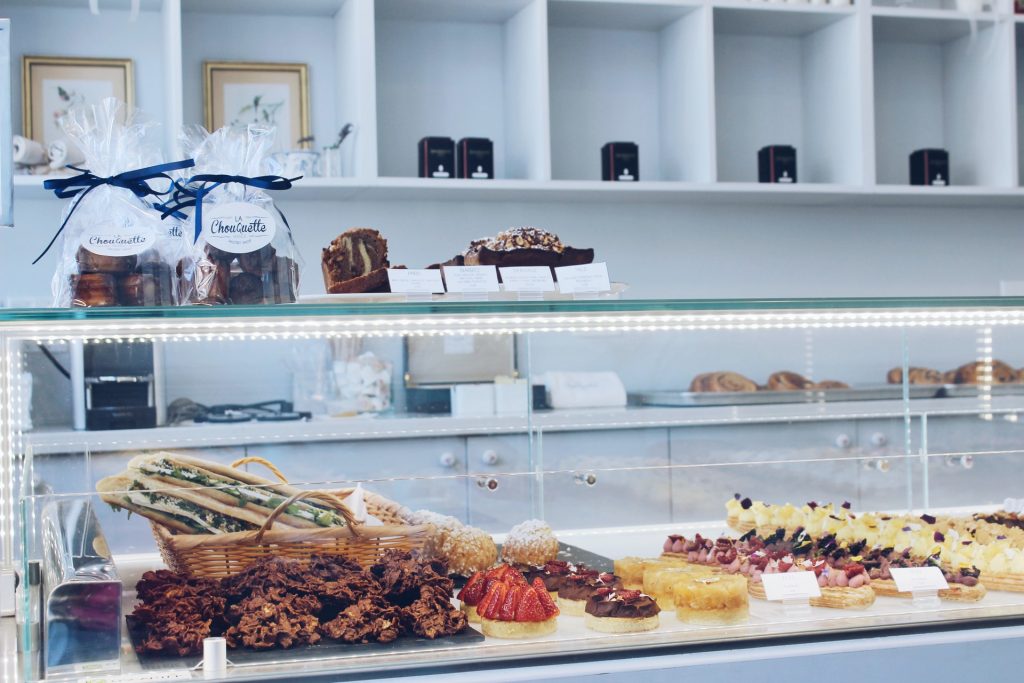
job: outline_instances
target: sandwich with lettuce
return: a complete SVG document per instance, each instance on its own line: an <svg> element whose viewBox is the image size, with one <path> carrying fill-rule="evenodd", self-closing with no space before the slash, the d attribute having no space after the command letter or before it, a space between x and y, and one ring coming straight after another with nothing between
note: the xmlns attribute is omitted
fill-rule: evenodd
<svg viewBox="0 0 1024 683"><path fill-rule="evenodd" d="M177 532L192 534L222 534L259 529L274 510L301 490L286 484L271 481L253 474L200 459L168 452L135 456L124 473L102 479L97 485L101 498L116 509L122 509L138 514ZM276 526L310 529L348 526L349 512L319 499L305 499L291 503L275 521Z"/></svg>

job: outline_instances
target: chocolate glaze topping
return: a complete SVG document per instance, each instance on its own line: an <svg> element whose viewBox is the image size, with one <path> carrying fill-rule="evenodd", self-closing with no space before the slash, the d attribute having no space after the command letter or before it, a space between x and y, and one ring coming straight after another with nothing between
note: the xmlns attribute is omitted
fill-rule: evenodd
<svg viewBox="0 0 1024 683"><path fill-rule="evenodd" d="M585 609L586 613L602 618L606 617L617 618L647 618L658 614L660 609L654 600L646 595L626 600L618 598L618 593L609 593L604 595L595 594L588 599ZM615 595L617 599L609 599L610 595Z"/></svg>

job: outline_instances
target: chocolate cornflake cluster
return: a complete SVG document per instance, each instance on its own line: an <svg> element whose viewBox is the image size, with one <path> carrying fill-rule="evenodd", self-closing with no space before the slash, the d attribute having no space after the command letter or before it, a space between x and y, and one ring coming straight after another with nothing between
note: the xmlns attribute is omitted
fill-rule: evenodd
<svg viewBox="0 0 1024 683"><path fill-rule="evenodd" d="M225 636L230 648L272 649L314 644L324 639L349 643L390 642L405 634L431 639L456 634L466 628L466 616L452 605L453 584L443 562L419 560L407 552L388 549L374 565L364 568L347 558L325 555L313 556L308 563L282 558L266 558L223 580L189 578L166 570L146 572L136 586L140 603L132 614L145 629L145 639L137 646L138 653L157 653L180 656L199 654L204 637Z"/></svg>

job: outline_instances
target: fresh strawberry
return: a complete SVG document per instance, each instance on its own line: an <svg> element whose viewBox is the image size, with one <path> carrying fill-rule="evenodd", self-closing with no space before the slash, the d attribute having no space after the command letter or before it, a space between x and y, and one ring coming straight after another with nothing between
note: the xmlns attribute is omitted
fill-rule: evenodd
<svg viewBox="0 0 1024 683"><path fill-rule="evenodd" d="M475 572L459 592L457 598L464 603L468 605L477 605L484 596L486 586L485 577L483 572Z"/></svg>
<svg viewBox="0 0 1024 683"><path fill-rule="evenodd" d="M602 583L611 584L615 578L614 574L608 572L600 574L599 579Z"/></svg>
<svg viewBox="0 0 1024 683"><path fill-rule="evenodd" d="M513 621L515 617L516 609L521 599L522 594L525 589L523 586L516 585L512 585L509 589L500 607L497 618L502 621Z"/></svg>
<svg viewBox="0 0 1024 683"><path fill-rule="evenodd" d="M861 573L865 573L865 568L861 564L852 562L847 564L843 569L848 577L851 578Z"/></svg>
<svg viewBox="0 0 1024 683"><path fill-rule="evenodd" d="M612 592L612 588L608 587L602 587L595 589L594 594L602 596L606 596Z"/></svg>
<svg viewBox="0 0 1024 683"><path fill-rule="evenodd" d="M561 612L545 587L543 583L539 578L535 578L533 583L532 588L537 594L547 617L556 616Z"/></svg>
<svg viewBox="0 0 1024 683"><path fill-rule="evenodd" d="M494 584L481 603L477 607L478 614L482 617L490 619L496 619L501 606L508 591L508 585L499 582Z"/></svg>
<svg viewBox="0 0 1024 683"><path fill-rule="evenodd" d="M525 577L520 571L513 569L514 570L507 575L505 581L513 585L524 586L528 585L528 582Z"/></svg>
<svg viewBox="0 0 1024 683"><path fill-rule="evenodd" d="M637 600L640 596L642 592L635 590L618 590L617 593L618 597L624 601Z"/></svg>
<svg viewBox="0 0 1024 683"><path fill-rule="evenodd" d="M542 605L536 590L532 587L523 588L523 593L515 614L515 621L520 622L536 622L545 621L548 617Z"/></svg>

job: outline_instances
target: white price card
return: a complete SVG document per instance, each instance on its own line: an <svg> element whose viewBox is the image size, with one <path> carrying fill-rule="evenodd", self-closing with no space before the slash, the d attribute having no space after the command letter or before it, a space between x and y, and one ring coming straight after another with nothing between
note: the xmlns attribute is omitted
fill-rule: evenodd
<svg viewBox="0 0 1024 683"><path fill-rule="evenodd" d="M555 290L554 281L549 266L523 266L521 267L500 267L501 276L505 291L522 292L547 292Z"/></svg>
<svg viewBox="0 0 1024 683"><path fill-rule="evenodd" d="M610 291L611 287L606 262L588 264L555 268L560 293L603 292Z"/></svg>
<svg viewBox="0 0 1024 683"><path fill-rule="evenodd" d="M443 266L445 284L448 292L455 293L479 293L494 292L500 290L496 266Z"/></svg>
<svg viewBox="0 0 1024 683"><path fill-rule="evenodd" d="M440 269L387 269L391 292L396 293L416 293L427 294L444 292L444 287L442 282Z"/></svg>
<svg viewBox="0 0 1024 683"><path fill-rule="evenodd" d="M761 579L764 585L767 600L774 601L808 599L814 597L820 597L821 593L815 573L811 571L796 571L776 574L762 574Z"/></svg>
<svg viewBox="0 0 1024 683"><path fill-rule="evenodd" d="M891 568L890 571L899 592L919 592L937 590L947 590L949 586L940 568L933 566L925 567L901 568Z"/></svg>

